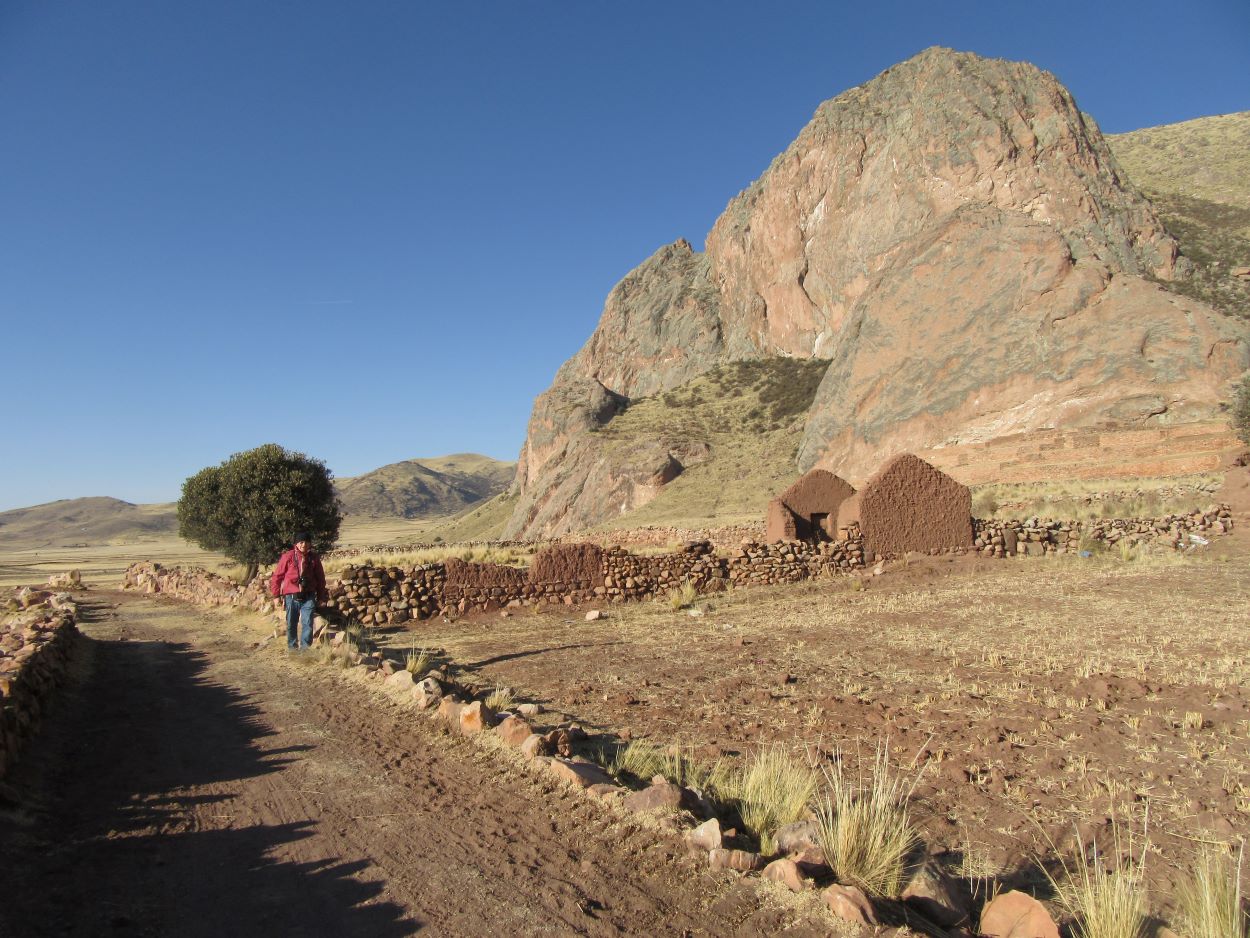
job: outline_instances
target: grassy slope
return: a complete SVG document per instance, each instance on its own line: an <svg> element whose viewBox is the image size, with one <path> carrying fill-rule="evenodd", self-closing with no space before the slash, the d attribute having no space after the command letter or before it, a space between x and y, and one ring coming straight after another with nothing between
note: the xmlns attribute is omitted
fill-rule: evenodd
<svg viewBox="0 0 1250 938"><path fill-rule="evenodd" d="M670 446L683 443L706 443L711 450L708 460L691 466L647 505L602 525L602 529L632 528L650 524L698 527L753 521L761 519L769 499L790 484L798 473L794 461L804 419L828 361L778 358L724 365L665 394L638 400L600 431L609 455L626 452L640 442L660 439Z"/></svg>
<svg viewBox="0 0 1250 938"><path fill-rule="evenodd" d="M398 518L417 519L451 515L494 496L510 484L515 472L515 464L502 462L476 454L457 454L435 458L404 461L387 465L360 476L335 480L345 515L370 518Z"/></svg>
<svg viewBox="0 0 1250 938"><path fill-rule="evenodd" d="M1211 117L1107 137L1114 154L1132 182L1152 200L1169 231L1179 239L1183 254L1195 264L1194 276L1164 285L1176 292L1202 300L1229 314L1250 320L1250 283L1229 277L1229 268L1250 265L1250 111Z"/></svg>

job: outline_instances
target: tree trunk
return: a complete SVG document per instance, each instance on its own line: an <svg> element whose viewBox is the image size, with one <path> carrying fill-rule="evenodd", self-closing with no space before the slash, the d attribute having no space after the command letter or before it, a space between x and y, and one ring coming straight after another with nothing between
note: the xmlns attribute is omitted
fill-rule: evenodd
<svg viewBox="0 0 1250 938"><path fill-rule="evenodd" d="M259 568L259 564L255 562L251 562L247 566L243 584L245 586L251 583L256 576Z"/></svg>

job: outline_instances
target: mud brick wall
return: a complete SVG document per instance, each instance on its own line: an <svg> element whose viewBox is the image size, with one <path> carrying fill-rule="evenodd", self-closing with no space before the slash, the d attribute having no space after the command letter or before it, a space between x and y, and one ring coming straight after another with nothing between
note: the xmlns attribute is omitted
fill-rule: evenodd
<svg viewBox="0 0 1250 938"><path fill-rule="evenodd" d="M1143 519L1100 519L1092 521L1073 521L1045 519L974 520L975 547L978 552L991 556L1036 555L1075 553L1081 549L1082 542L1112 546L1122 543L1132 546L1147 544L1180 549L1196 543L1188 535L1206 539L1233 531L1232 511L1226 504L1205 511Z"/></svg>
<svg viewBox="0 0 1250 938"><path fill-rule="evenodd" d="M15 763L21 751L35 733L52 696L64 678L72 645L78 634L76 623L76 607L65 594L53 594L24 587L11 593L8 612L0 620L0 779L4 778Z"/></svg>

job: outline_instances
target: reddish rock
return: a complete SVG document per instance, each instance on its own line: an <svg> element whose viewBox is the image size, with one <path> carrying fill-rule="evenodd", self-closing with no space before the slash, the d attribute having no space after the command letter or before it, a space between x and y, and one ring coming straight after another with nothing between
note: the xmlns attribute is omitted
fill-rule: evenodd
<svg viewBox="0 0 1250 938"><path fill-rule="evenodd" d="M666 781L661 777L658 783L654 781L648 788L630 793L625 799L624 805L627 809L639 813L658 810L692 810L698 802L695 796L686 789Z"/></svg>
<svg viewBox="0 0 1250 938"><path fill-rule="evenodd" d="M616 785L615 780L600 767L592 763L559 758L553 758L549 764L549 769L557 776L581 788L588 788L592 786L601 784Z"/></svg>
<svg viewBox="0 0 1250 938"><path fill-rule="evenodd" d="M572 736L567 728L556 728L547 733L544 737L548 750L565 757L571 756L571 750Z"/></svg>
<svg viewBox="0 0 1250 938"><path fill-rule="evenodd" d="M622 800L628 793L628 789L616 784L606 783L598 783L587 787L589 792L602 800L611 801Z"/></svg>
<svg viewBox="0 0 1250 938"><path fill-rule="evenodd" d="M783 858L772 861L765 867L762 874L764 878L781 884L793 892L800 892L812 887L811 881L803 876L798 864L791 859Z"/></svg>
<svg viewBox="0 0 1250 938"><path fill-rule="evenodd" d="M982 909L980 920L980 933L988 938L1059 938L1058 928L1044 906L1034 898L1022 892L1013 890L999 895Z"/></svg>
<svg viewBox="0 0 1250 938"><path fill-rule="evenodd" d="M413 678L410 672L406 670L397 670L390 673L386 678L385 682L388 687L395 689L411 691L413 687ZM384 669L379 673L386 673Z"/></svg>
<svg viewBox="0 0 1250 938"><path fill-rule="evenodd" d="M438 716L446 721L453 726L458 727L459 723L460 711L465 706L463 702L454 697L444 697L440 699L437 712Z"/></svg>
<svg viewBox="0 0 1250 938"><path fill-rule="evenodd" d="M742 872L752 872L762 869L764 862L760 855L752 852L733 849L719 848L709 850L709 864L712 869L727 869Z"/></svg>
<svg viewBox="0 0 1250 938"><path fill-rule="evenodd" d="M856 887L833 884L823 891L822 897L832 913L839 918L852 923L871 926L878 923L871 904L863 892Z"/></svg>
<svg viewBox="0 0 1250 938"><path fill-rule="evenodd" d="M514 748L520 747L533 733L532 728L528 722L519 716L511 715L506 718L496 727L496 731L507 746Z"/></svg>
<svg viewBox="0 0 1250 938"><path fill-rule="evenodd" d="M705 851L722 848L723 837L720 823L718 819L714 817L686 832L684 838L691 847Z"/></svg>
<svg viewBox="0 0 1250 938"><path fill-rule="evenodd" d="M491 727L494 720L494 713L482 701L474 701L461 709L458 716L460 732L466 736L476 735Z"/></svg>
<svg viewBox="0 0 1250 938"><path fill-rule="evenodd" d="M528 738L523 741L520 747L521 752L529 758L535 758L548 755L550 751L544 736L537 734L531 734Z"/></svg>

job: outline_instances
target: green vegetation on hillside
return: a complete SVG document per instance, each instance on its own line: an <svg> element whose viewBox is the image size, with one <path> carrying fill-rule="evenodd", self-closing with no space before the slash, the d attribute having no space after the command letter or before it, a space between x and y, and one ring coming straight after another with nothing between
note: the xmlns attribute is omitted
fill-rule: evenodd
<svg viewBox="0 0 1250 938"><path fill-rule="evenodd" d="M433 524L424 531L424 540L439 541L450 544L474 541L494 540L499 538L516 505L517 496L509 492L504 492L466 512Z"/></svg>
<svg viewBox="0 0 1250 938"><path fill-rule="evenodd" d="M604 439L607 455L622 457L640 444L659 441L679 453L687 452L685 472L666 485L652 502L600 526L604 529L628 528L653 524L696 527L759 520L770 498L791 483L797 474L795 459L802 426L829 361L818 359L774 358L728 363L663 394L632 401L626 410L597 432Z"/></svg>

